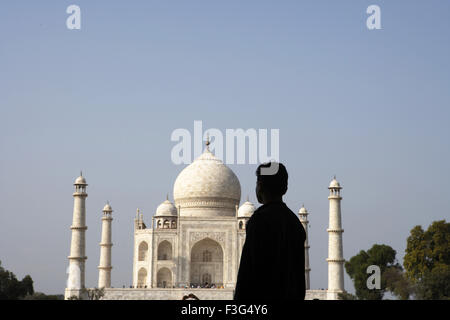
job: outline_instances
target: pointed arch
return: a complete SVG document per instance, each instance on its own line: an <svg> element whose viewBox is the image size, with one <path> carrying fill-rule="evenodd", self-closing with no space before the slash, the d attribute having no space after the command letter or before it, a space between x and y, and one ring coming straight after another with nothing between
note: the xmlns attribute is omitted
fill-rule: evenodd
<svg viewBox="0 0 450 320"><path fill-rule="evenodd" d="M158 245L158 250L157 254L158 260L171 260L172 258L172 245L169 241L165 240Z"/></svg>
<svg viewBox="0 0 450 320"><path fill-rule="evenodd" d="M169 229L170 227L170 221L166 219L165 219L163 223L163 228L165 229Z"/></svg>
<svg viewBox="0 0 450 320"><path fill-rule="evenodd" d="M139 269L138 273L138 277L137 286L138 288L142 288L146 286L147 282L147 270L143 267Z"/></svg>
<svg viewBox="0 0 450 320"><path fill-rule="evenodd" d="M160 288L171 288L172 286L172 272L166 267L164 267L157 271L157 287Z"/></svg>
<svg viewBox="0 0 450 320"><path fill-rule="evenodd" d="M139 245L138 250L138 261L146 261L148 257L148 245L146 241L142 241Z"/></svg>
<svg viewBox="0 0 450 320"><path fill-rule="evenodd" d="M217 286L223 285L224 265L224 251L218 242L209 238L205 238L197 242L192 248L190 258L191 258L190 265L190 283L196 285L204 285L208 282L208 285L214 284Z"/></svg>

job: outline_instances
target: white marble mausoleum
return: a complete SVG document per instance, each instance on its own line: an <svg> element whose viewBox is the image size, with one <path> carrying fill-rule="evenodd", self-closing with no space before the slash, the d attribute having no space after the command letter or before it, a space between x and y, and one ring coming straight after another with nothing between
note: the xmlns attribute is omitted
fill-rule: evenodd
<svg viewBox="0 0 450 320"><path fill-rule="evenodd" d="M142 212L137 211L134 223L133 279L131 288L111 288L112 209L108 202L103 209L98 288L105 288L103 299L180 299L191 292L201 299L232 299L236 282L241 253L246 234L245 226L255 209L255 205L247 200L241 204L241 188L239 180L232 170L210 152L208 142L205 151L194 161L183 169L175 180L173 191L173 203L167 198L158 206L154 215L145 223ZM306 299L337 299L337 294L344 291L342 227L341 222L341 186L334 177L329 186L329 226L327 230L329 239L328 264L328 288L324 290L310 290L310 274L308 232L308 212L303 206L299 211L299 218L308 234L305 244L305 273L307 290ZM83 297L85 265L85 234L87 227L85 223L86 212L87 184L85 179L82 175L75 180L74 205L71 248L69 259L69 279L65 294L66 300L72 296Z"/></svg>

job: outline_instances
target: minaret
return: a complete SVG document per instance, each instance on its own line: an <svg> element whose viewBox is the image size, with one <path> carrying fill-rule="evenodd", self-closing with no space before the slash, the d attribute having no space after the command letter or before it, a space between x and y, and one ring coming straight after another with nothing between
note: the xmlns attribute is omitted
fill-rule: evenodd
<svg viewBox="0 0 450 320"><path fill-rule="evenodd" d="M139 221L140 211L138 207L136 210L136 215L134 221L135 231L139 229Z"/></svg>
<svg viewBox="0 0 450 320"><path fill-rule="evenodd" d="M113 218L112 217L112 213L113 211L108 202L103 208L102 227L102 231L100 247L100 262L98 267L99 271L98 288L111 288L111 258L112 236L112 232L111 227Z"/></svg>
<svg viewBox="0 0 450 320"><path fill-rule="evenodd" d="M309 247L310 249L308 238L308 224L309 222L307 218L308 214L308 212L304 206L303 204L302 207L299 211L299 214L300 220L306 233L306 239L304 244L305 252L305 278L306 290L310 290L310 272L311 270L309 262Z"/></svg>
<svg viewBox="0 0 450 320"><path fill-rule="evenodd" d="M73 220L71 228L72 234L69 262L69 268L68 272L69 274L65 296L66 299L75 296L79 298L81 294L81 289L85 289L85 261L87 258L85 255L85 231L87 230L86 221L86 209L85 202L87 195L86 190L87 184L85 178L81 174L74 182L75 190L73 194L74 199Z"/></svg>
<svg viewBox="0 0 450 320"><path fill-rule="evenodd" d="M143 220L143 214L139 208L137 210L136 217L134 221L135 221L135 231L137 230L146 229L146 226ZM152 223L153 225L153 221L152 219Z"/></svg>
<svg viewBox="0 0 450 320"><path fill-rule="evenodd" d="M335 176L329 186L330 193L328 198L329 200L329 227L327 231L329 235L328 256L327 263L328 261L328 299L337 299L337 294L344 291L344 264L342 234L344 231L341 226L341 202L342 198L340 195L340 191L342 188L336 178Z"/></svg>

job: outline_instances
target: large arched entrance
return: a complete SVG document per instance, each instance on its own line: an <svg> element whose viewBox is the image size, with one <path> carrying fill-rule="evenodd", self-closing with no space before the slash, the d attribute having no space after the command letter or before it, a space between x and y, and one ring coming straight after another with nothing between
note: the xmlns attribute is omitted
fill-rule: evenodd
<svg viewBox="0 0 450 320"><path fill-rule="evenodd" d="M168 268L164 267L160 269L157 274L157 287L160 288L171 288L172 286L172 274L170 270Z"/></svg>
<svg viewBox="0 0 450 320"><path fill-rule="evenodd" d="M206 238L196 243L192 248L191 253L190 278L190 283L194 285L198 285L202 286L215 284L213 285L219 286L223 285L223 250L219 243L209 238Z"/></svg>

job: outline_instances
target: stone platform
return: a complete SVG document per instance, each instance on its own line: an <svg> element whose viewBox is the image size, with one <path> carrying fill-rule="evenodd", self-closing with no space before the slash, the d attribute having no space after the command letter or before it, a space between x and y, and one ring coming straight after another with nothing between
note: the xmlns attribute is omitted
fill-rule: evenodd
<svg viewBox="0 0 450 320"><path fill-rule="evenodd" d="M140 289L132 288L107 288L105 291L104 300L182 300L183 296L193 294L201 300L232 300L234 295L234 289L214 289L194 288L191 289L179 288L168 289L160 288ZM314 300L312 299L326 300L332 298L328 295L326 290L307 290L305 300Z"/></svg>

